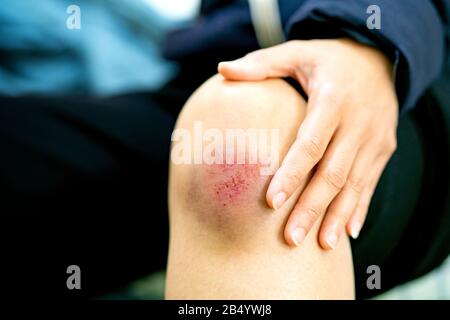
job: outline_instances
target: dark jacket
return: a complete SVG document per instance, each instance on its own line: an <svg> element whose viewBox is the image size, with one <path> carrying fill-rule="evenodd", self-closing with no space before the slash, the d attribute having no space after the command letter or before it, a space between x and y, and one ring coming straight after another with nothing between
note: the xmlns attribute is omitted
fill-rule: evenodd
<svg viewBox="0 0 450 320"><path fill-rule="evenodd" d="M450 0L278 0L281 19L286 39L306 39L333 38L346 36L376 47L383 51L394 63L397 93L401 107L405 111L413 107L428 87L444 70L449 58ZM204 71L204 76L210 76L218 61L236 58L248 52L259 48L251 20L249 6L246 0L207 0L202 3L201 16L194 24L171 34L168 38L165 50L167 57L179 61L189 69L201 63ZM378 5L381 10L381 29L368 29L366 23L369 16L366 9L371 5Z"/></svg>

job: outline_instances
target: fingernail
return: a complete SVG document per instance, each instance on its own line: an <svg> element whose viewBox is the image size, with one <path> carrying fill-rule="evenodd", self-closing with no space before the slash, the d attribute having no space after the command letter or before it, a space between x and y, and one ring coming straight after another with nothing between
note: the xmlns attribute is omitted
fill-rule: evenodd
<svg viewBox="0 0 450 320"><path fill-rule="evenodd" d="M286 199L286 194L283 192L281 192L277 194L274 196L272 203L275 210L279 209L284 203Z"/></svg>
<svg viewBox="0 0 450 320"><path fill-rule="evenodd" d="M293 230L291 234L291 238L294 244L297 246L304 240L306 234L304 229L302 228L297 228Z"/></svg>
<svg viewBox="0 0 450 320"><path fill-rule="evenodd" d="M240 60L242 59L235 59L237 60L224 61L219 63L219 65L225 65L237 67L242 67L246 65Z"/></svg>
<svg viewBox="0 0 450 320"><path fill-rule="evenodd" d="M223 61L218 63L218 67L225 66L231 62L229 61Z"/></svg>
<svg viewBox="0 0 450 320"><path fill-rule="evenodd" d="M361 228L362 227L360 223L354 222L351 227L351 231L350 234L353 239L357 239L359 235Z"/></svg>
<svg viewBox="0 0 450 320"><path fill-rule="evenodd" d="M336 233L332 232L328 234L326 240L327 244L331 247L329 248L335 249L336 246L338 241L338 237Z"/></svg>

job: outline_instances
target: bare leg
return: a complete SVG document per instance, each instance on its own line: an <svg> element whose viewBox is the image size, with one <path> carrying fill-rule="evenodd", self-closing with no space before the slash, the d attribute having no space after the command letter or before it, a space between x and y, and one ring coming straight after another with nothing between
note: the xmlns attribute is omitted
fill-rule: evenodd
<svg viewBox="0 0 450 320"><path fill-rule="evenodd" d="M201 164L197 165L171 165L169 186L170 225L171 231L166 294L169 299L354 299L354 285L351 253L348 239L342 241L334 251L324 251L318 244L318 223L299 248L289 247L283 240L284 225L297 197L293 197L278 211L268 208L265 201L265 193L271 177L256 174L259 165L236 165L226 166ZM280 160L294 139L305 112L305 102L295 90L282 80L270 80L258 82L227 82L216 75L195 92L184 108L176 126L193 131L195 121L202 121L203 126L223 130L230 128L276 128L280 130ZM297 196L303 188L298 189Z"/></svg>

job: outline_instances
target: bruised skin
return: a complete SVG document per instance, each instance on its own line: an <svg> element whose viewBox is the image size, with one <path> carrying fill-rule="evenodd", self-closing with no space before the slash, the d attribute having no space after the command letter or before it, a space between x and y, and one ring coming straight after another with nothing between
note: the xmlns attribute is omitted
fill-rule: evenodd
<svg viewBox="0 0 450 320"><path fill-rule="evenodd" d="M257 164L213 164L211 165L203 165L194 169L190 177L191 183L191 188L187 200L191 203L189 207L189 212L184 213L194 216L199 224L213 229L219 231L217 234L230 239L236 239L243 236L251 222L257 219L261 225L265 221L269 221L271 217L271 210L265 202L265 195L271 176L261 176L260 171L261 165Z"/></svg>
<svg viewBox="0 0 450 320"><path fill-rule="evenodd" d="M245 204L243 202L253 190L259 181L260 175L260 166L256 164L215 164L206 167L204 171L205 181L212 185L212 193L213 201L223 208L229 207L233 207Z"/></svg>
<svg viewBox="0 0 450 320"><path fill-rule="evenodd" d="M274 210L269 207L266 201L266 193L272 175L262 175L261 168L268 168L268 159L259 159L260 163L252 164L245 157L245 164L200 164L172 165L170 171L170 184L169 205L172 218L171 229L179 235L178 224L183 224L183 229L194 229L198 231L188 237L199 236L208 233L219 242L225 239L227 243L237 241L252 245L250 237L261 242L263 237L270 236L267 230L271 225L271 237L284 244L282 231L288 211L293 204L287 203L282 213L275 214ZM299 125L305 114L304 101L292 87L282 80L277 79L260 82L250 82L246 83L225 81L221 76L215 76L209 80L193 94L183 109L177 122L177 128L187 129L193 134L195 121L202 121L203 129L216 128L224 134L226 129L279 129L279 143L278 158L280 162L294 140ZM248 150L238 149L236 145L236 157L242 156L244 152L248 155ZM266 150L271 150L270 138ZM286 121L286 114L289 114L290 121ZM271 93L276 91L277 95Z"/></svg>
<svg viewBox="0 0 450 320"><path fill-rule="evenodd" d="M212 228L217 236L229 239L241 239L250 233L255 234L255 228L263 230L270 224L274 224L274 210L269 207L266 201L266 192L272 176L261 174L261 168L267 168L268 159L259 159L260 163L252 164L245 158L245 164L206 164L172 165L170 171L170 211L184 216L178 219L190 224L194 222L193 228ZM304 101L295 89L282 80L276 79L259 82L230 82L217 75L209 80L195 92L186 104L177 121L177 128L187 129L194 135L194 123L201 120L204 130L211 128L219 129L224 135L226 129L279 129L279 142L278 159L281 161L295 138L298 127L305 114ZM248 154L249 150L238 149L236 145L235 160L244 153ZM278 231L282 242L282 222L278 216L276 224L281 226ZM270 138L266 150L271 150ZM286 114L289 114L290 121L286 121ZM286 204L286 211L290 206ZM276 91L277 95L271 93Z"/></svg>
<svg viewBox="0 0 450 320"><path fill-rule="evenodd" d="M166 297L172 299L281 299L353 298L351 253L348 241L340 241L338 247L331 251L321 250L317 237L319 224L315 225L300 247L289 247L284 240L283 233L286 221L304 185L278 210L270 209L266 202L266 192L271 176L262 175L258 172L262 164L209 165L205 164L187 165L175 165L170 165L169 198L170 222L170 245L167 274ZM257 82L227 82L216 75L198 89L187 103L177 122L177 127L193 131L193 121L203 121L204 126L221 130L229 128L278 128L280 132L279 159L283 158L295 139L299 125L303 120L306 109L304 101L296 91L282 80L268 80Z"/></svg>

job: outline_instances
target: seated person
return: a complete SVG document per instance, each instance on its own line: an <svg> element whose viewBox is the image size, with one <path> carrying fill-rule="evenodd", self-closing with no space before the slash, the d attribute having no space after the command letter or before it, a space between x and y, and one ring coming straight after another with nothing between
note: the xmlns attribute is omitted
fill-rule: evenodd
<svg viewBox="0 0 450 320"><path fill-rule="evenodd" d="M367 2L293 1L279 1L280 22L278 36L263 34L256 7L244 1L205 1L202 5L203 18L167 37L166 56L179 62L178 76L160 89L109 97L0 97L1 203L6 241L6 270L7 290L26 287L41 295L44 287L51 294L75 295L64 286L65 279L54 278L75 262L86 275L81 293L93 297L118 288L166 265L167 246L167 195L170 207L170 244L166 298L366 298L427 273L442 262L449 253L450 174L448 169L450 144L449 79L444 73L448 22L445 2L425 1L383 2L383 29L367 30L366 17ZM195 135L196 122L223 134L227 129L275 129L279 142L269 139L258 147L277 151L268 155L280 160L280 170L264 175L258 174L269 162L263 157L255 163L195 164L170 163L169 196L167 192L170 140L176 118L176 128ZM367 285L368 267L375 265L381 269L381 290L370 290ZM6 61L1 69L17 71L8 61L14 61L15 53L2 48ZM25 275L31 264L39 276L30 289ZM247 147L237 147L235 156L247 159ZM219 65L219 75L215 75L219 61L230 60L254 52L234 62ZM39 84L46 83L47 74L41 72Z"/></svg>

